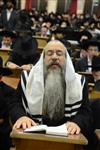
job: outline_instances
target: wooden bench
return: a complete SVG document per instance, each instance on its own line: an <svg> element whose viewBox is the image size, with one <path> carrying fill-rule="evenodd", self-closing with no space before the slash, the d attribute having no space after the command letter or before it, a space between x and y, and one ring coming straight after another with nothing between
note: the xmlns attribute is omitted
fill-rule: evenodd
<svg viewBox="0 0 100 150"><path fill-rule="evenodd" d="M92 90L94 91L90 91L89 94L89 98L90 100L93 99L91 100L95 99L94 100L98 98L100 98L100 92L98 91Z"/></svg>
<svg viewBox="0 0 100 150"><path fill-rule="evenodd" d="M33 39L34 37L37 41L38 45L38 50L36 50L40 53L41 53L47 43L48 39L49 38L38 36L33 36Z"/></svg>
<svg viewBox="0 0 100 150"><path fill-rule="evenodd" d="M15 77L13 77L13 78L9 76L9 77L7 76L3 76L2 79L3 82L12 87L16 89L18 85L19 81L19 78Z"/></svg>

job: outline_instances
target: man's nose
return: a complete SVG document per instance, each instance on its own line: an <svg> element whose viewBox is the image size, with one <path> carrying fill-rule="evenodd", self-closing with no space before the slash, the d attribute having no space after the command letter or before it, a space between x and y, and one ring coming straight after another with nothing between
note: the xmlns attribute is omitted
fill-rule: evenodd
<svg viewBox="0 0 100 150"><path fill-rule="evenodd" d="M58 57L58 56L55 51L52 56L52 59L57 59Z"/></svg>

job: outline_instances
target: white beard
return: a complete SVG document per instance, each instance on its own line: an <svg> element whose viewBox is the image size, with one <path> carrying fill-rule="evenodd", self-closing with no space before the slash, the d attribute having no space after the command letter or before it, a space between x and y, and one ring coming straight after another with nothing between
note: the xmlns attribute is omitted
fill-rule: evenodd
<svg viewBox="0 0 100 150"><path fill-rule="evenodd" d="M44 115L48 116L52 121L52 119L56 120L59 120L63 118L64 117L64 113L65 97L65 83L62 71L58 68L59 69L50 69L50 68L46 71L45 86L44 92L43 107L43 115Z"/></svg>

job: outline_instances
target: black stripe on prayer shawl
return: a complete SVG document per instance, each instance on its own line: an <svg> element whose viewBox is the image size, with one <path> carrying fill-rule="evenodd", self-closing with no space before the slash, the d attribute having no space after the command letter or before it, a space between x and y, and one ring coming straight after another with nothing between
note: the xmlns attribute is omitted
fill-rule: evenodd
<svg viewBox="0 0 100 150"><path fill-rule="evenodd" d="M72 118L70 117L74 117L80 108L83 101L81 100L78 101L72 104L65 104L65 117ZM85 82L85 78L83 75L81 78L81 84L83 87Z"/></svg>
<svg viewBox="0 0 100 150"><path fill-rule="evenodd" d="M28 116L36 122L40 124L41 124L44 117L42 116L44 115L35 114L37 115L32 115L28 113Z"/></svg>
<svg viewBox="0 0 100 150"><path fill-rule="evenodd" d="M25 72L26 72L28 78L29 74L30 71L24 71L22 73L22 77L24 84L24 85L26 89L26 84L27 78L26 80Z"/></svg>
<svg viewBox="0 0 100 150"><path fill-rule="evenodd" d="M77 113L78 112L73 112L75 113L65 113L65 117L67 121L68 120L74 117Z"/></svg>
<svg viewBox="0 0 100 150"><path fill-rule="evenodd" d="M26 80L24 72L22 72L22 79L25 87L26 89Z"/></svg>
<svg viewBox="0 0 100 150"><path fill-rule="evenodd" d="M77 111L81 108L79 107L74 109L69 110L65 110L65 114L68 113L66 114L70 114L74 112L79 112Z"/></svg>
<svg viewBox="0 0 100 150"><path fill-rule="evenodd" d="M73 104L65 104L65 114L69 114L74 113L79 111L77 110L79 110L82 103L82 99L81 101L79 101Z"/></svg>
<svg viewBox="0 0 100 150"><path fill-rule="evenodd" d="M81 84L83 84L85 79L85 77L83 75L81 78Z"/></svg>
<svg viewBox="0 0 100 150"><path fill-rule="evenodd" d="M33 120L36 121L37 123L41 123L43 117L43 115L39 115L40 114L32 115L29 113L30 111L29 111L27 100L25 94L24 94L24 89L23 88L25 87L26 88L27 79L29 75L29 71L23 71L21 75L22 78L21 78L23 82L24 85L24 87L23 87L23 85L21 84L21 88L22 88L22 100L26 108L26 111L29 117L30 116ZM22 83L22 82L21 83Z"/></svg>
<svg viewBox="0 0 100 150"><path fill-rule="evenodd" d="M27 78L29 74L29 71L24 71L23 71L21 75L23 82L23 83L26 89L26 83L27 79L25 75L25 72L27 73ZM28 108L28 105L26 97L24 93L23 86L21 84L22 92L22 98L24 102L26 108Z"/></svg>
<svg viewBox="0 0 100 150"><path fill-rule="evenodd" d="M71 107L76 106L82 103L82 100L81 100L79 101L78 101L72 104L65 104L65 107Z"/></svg>
<svg viewBox="0 0 100 150"><path fill-rule="evenodd" d="M26 108L28 108L28 104L24 93L22 88L22 97L25 104Z"/></svg>

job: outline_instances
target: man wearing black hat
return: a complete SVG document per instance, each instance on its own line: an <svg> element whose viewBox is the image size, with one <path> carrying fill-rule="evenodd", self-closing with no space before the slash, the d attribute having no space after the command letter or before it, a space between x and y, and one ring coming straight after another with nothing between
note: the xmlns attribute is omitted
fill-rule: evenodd
<svg viewBox="0 0 100 150"><path fill-rule="evenodd" d="M72 43L68 42L67 37L66 37L69 31L70 30L68 30L64 27L57 27L57 29L51 32L54 34L54 38L62 42L66 47L70 55L71 55L71 44Z"/></svg>
<svg viewBox="0 0 100 150"><path fill-rule="evenodd" d="M85 48L87 53L86 57L80 59L76 62L75 67L76 72L77 72L81 71L86 72L86 71L91 72L91 68L87 66L91 66L92 64L92 60L93 56L97 56L99 51L99 42L94 40L87 40L85 43Z"/></svg>
<svg viewBox="0 0 100 150"><path fill-rule="evenodd" d="M94 90L98 91L99 93L100 91L100 56L95 56L94 58L93 56L92 63L92 67L91 65L92 69L92 73L94 78ZM98 97L98 98L92 101L92 99L90 102L93 113L94 121L94 129L98 129L96 128L100 129L100 97Z"/></svg>
<svg viewBox="0 0 100 150"><path fill-rule="evenodd" d="M14 95L15 90L6 84L2 81L2 76L6 76L11 74L12 73L11 70L7 69L9 68L4 68L2 67L3 63L1 56L0 59L0 150L9 150L9 149L11 145L11 141L10 137L11 127L9 120L8 106L7 106L9 101Z"/></svg>
<svg viewBox="0 0 100 150"><path fill-rule="evenodd" d="M79 46L79 50L77 51L73 51L72 53L72 57L77 58L81 58L85 57L87 52L86 53L85 46L86 48L85 42L86 40L90 40L92 37L91 33L89 31L85 30L81 31L79 31L78 34L78 41L79 45L77 46Z"/></svg>
<svg viewBox="0 0 100 150"><path fill-rule="evenodd" d="M95 84L94 88L96 91L100 91L100 56L94 56L92 60L92 66L89 67L92 67L92 73L94 78L94 82Z"/></svg>
<svg viewBox="0 0 100 150"><path fill-rule="evenodd" d="M80 43L84 40L91 39L92 37L91 33L89 31L85 30L80 32L79 32L78 36L79 40L78 38L79 42Z"/></svg>
<svg viewBox="0 0 100 150"><path fill-rule="evenodd" d="M17 36L13 46L13 50L10 54L10 56L7 61L7 67L13 69L19 68L18 69L30 70L33 64L34 65L36 63L39 56L36 51L38 47L36 39L35 40L32 36L31 25L31 20L30 20L28 12L24 11L26 10L21 10L20 13L18 22L16 26L16 30L15 30L17 34Z"/></svg>
<svg viewBox="0 0 100 150"><path fill-rule="evenodd" d="M18 20L18 14L16 10L14 9L15 1L11 0L7 0L6 3L6 9L4 9L1 13L1 19L0 26L2 27L2 31L3 30L15 31L15 27Z"/></svg>

